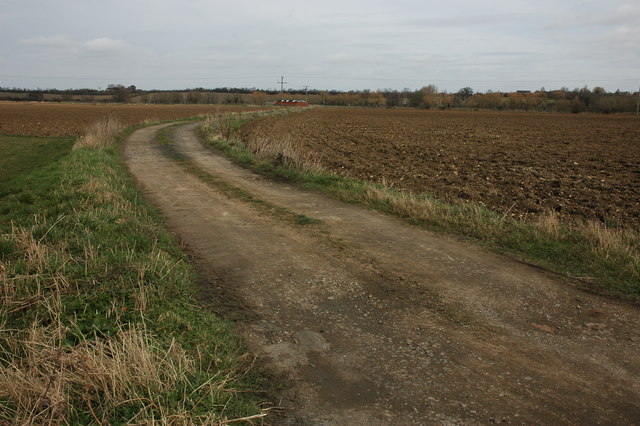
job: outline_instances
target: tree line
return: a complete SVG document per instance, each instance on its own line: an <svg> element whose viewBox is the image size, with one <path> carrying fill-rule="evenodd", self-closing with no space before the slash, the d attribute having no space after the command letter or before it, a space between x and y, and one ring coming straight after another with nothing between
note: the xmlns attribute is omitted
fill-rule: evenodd
<svg viewBox="0 0 640 426"><path fill-rule="evenodd" d="M99 102L167 104L246 104L263 105L278 99L307 99L311 104L364 107L404 107L426 109L481 109L577 113L585 112L600 113L629 113L638 111L640 96L639 92L607 92L603 87L549 90L541 89L536 91L494 92L477 93L470 87L465 87L453 93L438 90L436 86L431 84L416 90L406 89L401 90L385 89L375 91L363 90L358 91L316 90L302 91L291 89L281 92L273 90L258 90L254 88L231 88L225 87L212 89L198 88L182 90L140 90L132 85L110 84L105 90L85 89L39 89L35 90L0 87L0 99L20 101L87 102Z"/></svg>
<svg viewBox="0 0 640 426"><path fill-rule="evenodd" d="M495 92L477 93L470 87L465 87L454 93L439 91L435 85L429 85L417 90L384 90L376 92L363 91L332 94L325 94L320 102L326 105L408 107L426 109L481 109L552 112L577 113L585 112L600 113L629 113L637 111L640 100L640 94L620 91L608 92L601 87L596 87L592 90L586 87L572 90L565 88L547 91L543 88L536 91Z"/></svg>

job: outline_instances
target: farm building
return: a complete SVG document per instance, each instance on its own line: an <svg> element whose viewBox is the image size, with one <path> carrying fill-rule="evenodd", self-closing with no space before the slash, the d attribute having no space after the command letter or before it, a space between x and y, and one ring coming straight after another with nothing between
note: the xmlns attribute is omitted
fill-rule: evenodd
<svg viewBox="0 0 640 426"><path fill-rule="evenodd" d="M288 100L282 99L275 102L275 105L284 106L308 106L308 102L304 100Z"/></svg>

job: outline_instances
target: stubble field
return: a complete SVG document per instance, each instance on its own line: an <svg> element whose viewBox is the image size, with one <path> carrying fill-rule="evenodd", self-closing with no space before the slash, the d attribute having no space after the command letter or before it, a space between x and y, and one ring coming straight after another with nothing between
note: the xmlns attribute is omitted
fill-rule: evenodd
<svg viewBox="0 0 640 426"><path fill-rule="evenodd" d="M274 137L290 137L318 156L324 168L349 177L387 183L394 188L415 193L430 193L443 200L479 203L502 214L525 219L532 219L552 211L565 218L599 220L610 226L640 227L640 118L633 116L612 116L514 113L327 108L318 108L298 114L264 118L244 125L241 131L241 138Z"/></svg>
<svg viewBox="0 0 640 426"><path fill-rule="evenodd" d="M78 136L84 134L88 126L108 115L112 115L126 126L132 126L142 123L146 120L161 121L202 116L219 112L237 112L251 110L256 108L241 106L197 105L125 105L103 104L68 104L0 102L0 134L9 135L38 136Z"/></svg>

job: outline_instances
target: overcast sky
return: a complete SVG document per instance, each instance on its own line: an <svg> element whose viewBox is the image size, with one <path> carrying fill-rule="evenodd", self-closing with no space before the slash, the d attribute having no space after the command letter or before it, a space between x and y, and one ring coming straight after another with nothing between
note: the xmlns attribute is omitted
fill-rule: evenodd
<svg viewBox="0 0 640 426"><path fill-rule="evenodd" d="M612 0L583 1L571 0L449 0L445 1L297 0L179 0L0 0L0 87L47 88L105 88L110 84L134 85L142 89L167 89L233 87L275 89L280 76L285 76L285 88L350 89L416 89L432 83L442 90L455 91L468 85L477 91L601 86L610 91L619 90L637 91L640 84L640 1Z"/></svg>

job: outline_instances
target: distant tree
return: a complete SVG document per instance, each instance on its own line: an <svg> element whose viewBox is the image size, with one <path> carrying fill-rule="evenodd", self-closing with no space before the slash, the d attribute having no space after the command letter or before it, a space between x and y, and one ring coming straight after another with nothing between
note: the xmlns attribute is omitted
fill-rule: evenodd
<svg viewBox="0 0 640 426"><path fill-rule="evenodd" d="M420 92L424 95L435 95L439 93L437 86L433 85L434 84L430 84L426 86L425 86L420 89Z"/></svg>
<svg viewBox="0 0 640 426"><path fill-rule="evenodd" d="M424 95L420 90L416 90L416 91L408 93L407 94L408 106L416 108L420 107L424 107L423 100Z"/></svg>
<svg viewBox="0 0 640 426"><path fill-rule="evenodd" d="M382 93L378 92L374 92L369 95L368 100L368 106L372 106L377 107L384 106L386 103L386 99L384 95Z"/></svg>
<svg viewBox="0 0 640 426"><path fill-rule="evenodd" d="M266 93L262 91L253 91L249 96L249 100L251 104L258 105L264 105L266 101L267 97Z"/></svg>
<svg viewBox="0 0 640 426"><path fill-rule="evenodd" d="M224 103L229 104L239 104L243 103L242 99L239 93L231 93L225 97L224 102Z"/></svg>
<svg viewBox="0 0 640 426"><path fill-rule="evenodd" d="M474 95L474 90L470 87L466 87L459 89L458 92L457 91L456 96L462 100L465 100L469 98Z"/></svg>
<svg viewBox="0 0 640 426"><path fill-rule="evenodd" d="M121 103L125 103L130 102L132 95L131 89L127 88L120 84L115 85L111 84L107 87L107 92L111 94L113 102Z"/></svg>
<svg viewBox="0 0 640 426"><path fill-rule="evenodd" d="M186 99L186 103L189 104L198 104L201 98L201 93L198 91L194 90L187 92Z"/></svg>
<svg viewBox="0 0 640 426"><path fill-rule="evenodd" d="M29 92L28 95L28 100L31 101L35 101L39 102L44 100L44 94L40 91L37 91L33 92Z"/></svg>
<svg viewBox="0 0 640 426"><path fill-rule="evenodd" d="M179 104L184 103L184 98L182 93L178 92L171 92L170 95L170 103L173 104Z"/></svg>
<svg viewBox="0 0 640 426"><path fill-rule="evenodd" d="M386 89L385 89L383 93L386 99L386 106L389 107L394 107L401 106L402 104L402 94L396 90Z"/></svg>
<svg viewBox="0 0 640 426"><path fill-rule="evenodd" d="M217 104L218 102L218 96L216 93L212 92L208 92L204 95L203 102L203 103L208 104Z"/></svg>
<svg viewBox="0 0 640 426"><path fill-rule="evenodd" d="M579 113L583 112L586 108L586 106L584 102L577 96L575 96L572 102L571 107L571 112L576 114Z"/></svg>

